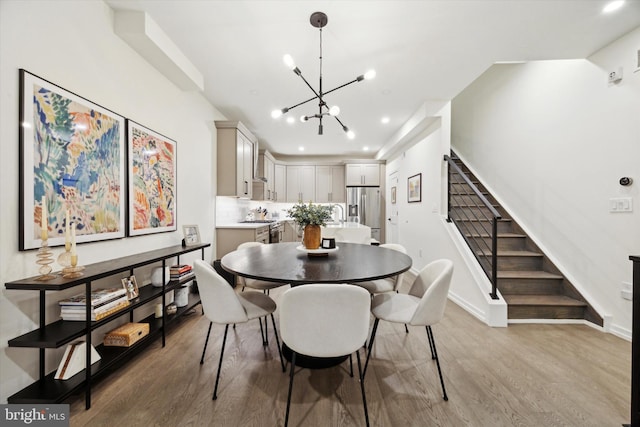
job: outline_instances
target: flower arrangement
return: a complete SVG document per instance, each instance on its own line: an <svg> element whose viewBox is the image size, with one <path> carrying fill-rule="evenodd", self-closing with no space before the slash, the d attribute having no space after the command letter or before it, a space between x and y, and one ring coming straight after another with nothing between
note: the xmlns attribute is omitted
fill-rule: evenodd
<svg viewBox="0 0 640 427"><path fill-rule="evenodd" d="M328 206L310 203L307 204L301 203L295 205L287 211L288 216L294 220L300 227L304 227L308 225L315 225L324 226L332 217L332 208Z"/></svg>

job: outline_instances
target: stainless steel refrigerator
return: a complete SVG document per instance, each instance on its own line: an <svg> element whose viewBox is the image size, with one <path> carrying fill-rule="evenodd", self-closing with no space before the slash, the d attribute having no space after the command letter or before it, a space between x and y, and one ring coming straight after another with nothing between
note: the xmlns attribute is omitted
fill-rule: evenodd
<svg viewBox="0 0 640 427"><path fill-rule="evenodd" d="M381 196L379 187L347 187L347 220L350 222L356 222L371 227L371 237L380 242L380 230L382 218Z"/></svg>

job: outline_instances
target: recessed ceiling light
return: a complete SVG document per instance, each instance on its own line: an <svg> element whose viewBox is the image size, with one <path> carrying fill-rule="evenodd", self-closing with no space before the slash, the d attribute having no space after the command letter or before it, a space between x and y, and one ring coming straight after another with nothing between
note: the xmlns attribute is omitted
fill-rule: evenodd
<svg viewBox="0 0 640 427"><path fill-rule="evenodd" d="M256 96L260 93L259 92L257 89L251 89L249 92L251 95Z"/></svg>
<svg viewBox="0 0 640 427"><path fill-rule="evenodd" d="M298 150L302 152L303 150L304 152L304 147L303 146L299 146L298 149Z"/></svg>
<svg viewBox="0 0 640 427"><path fill-rule="evenodd" d="M625 1L623 0L614 0L605 5L603 9L603 13L610 13L621 8L624 5Z"/></svg>
<svg viewBox="0 0 640 427"><path fill-rule="evenodd" d="M369 151L369 147L365 146L364 148L363 146L363 151Z"/></svg>
<svg viewBox="0 0 640 427"><path fill-rule="evenodd" d="M295 120L292 116L290 116L286 119L287 123L292 124L296 121Z"/></svg>
<svg viewBox="0 0 640 427"><path fill-rule="evenodd" d="M384 124L388 124L390 120L389 117L386 116L381 118L381 123Z"/></svg>

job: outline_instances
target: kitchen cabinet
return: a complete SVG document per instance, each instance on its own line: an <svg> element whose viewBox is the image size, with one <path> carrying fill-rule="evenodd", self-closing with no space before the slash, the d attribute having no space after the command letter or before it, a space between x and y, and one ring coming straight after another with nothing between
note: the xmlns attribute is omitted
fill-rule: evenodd
<svg viewBox="0 0 640 427"><path fill-rule="evenodd" d="M286 165L274 163L274 184L272 196L272 201L277 202L284 202L286 199Z"/></svg>
<svg viewBox="0 0 640 427"><path fill-rule="evenodd" d="M296 203L301 201L306 203L315 199L315 166L303 165L286 165L286 201Z"/></svg>
<svg viewBox="0 0 640 427"><path fill-rule="evenodd" d="M346 164L346 186L380 186L380 164L366 164Z"/></svg>
<svg viewBox="0 0 640 427"><path fill-rule="evenodd" d="M335 166L316 166L316 193L315 202L320 203L345 203L345 170L344 166L333 165Z"/></svg>
<svg viewBox="0 0 640 427"><path fill-rule="evenodd" d="M253 183L253 192L252 197L254 200L275 201L275 186L274 182L275 166L274 160L272 156L267 150L263 152L259 153L256 174L256 178Z"/></svg>
<svg viewBox="0 0 640 427"><path fill-rule="evenodd" d="M211 244L205 243L192 246L174 246L86 265L82 276L75 278L65 278L60 275L48 281L41 281L36 277L5 283L6 290L33 291L39 292L39 328L8 340L8 346L16 348L33 348L39 350L39 379L6 399L9 404L39 403L37 404L60 403L82 390L85 392L85 409L91 408L91 393L94 377L105 376L113 372L114 367L127 362L135 354L151 344L156 338L161 337L163 348L166 343L166 332L169 325L201 302L197 294L189 293L187 305L179 308L175 314L169 315L165 309L159 319L152 314L135 322L149 323L149 334L129 347L112 347L96 342L95 348L102 358L68 380L55 380L55 370L47 374L45 364L45 350L61 347L71 343L79 338L83 338L87 344L85 358L90 359L93 331L127 314L129 322L133 322L139 309L148 304L157 303L159 298L166 308L166 294L187 284L193 280L193 276L178 280L171 280L163 274L163 286L159 287L148 285L140 287L138 297L130 301L130 305L97 321L90 321L90 297L94 281L110 276L126 274L133 275L136 268L161 262L164 273L169 261L180 264L182 255L200 250L200 258L204 260L204 250ZM49 309L47 293L51 294L77 287L83 287L87 300L85 309L87 317L86 321L56 320L50 323L46 323L46 314Z"/></svg>
<svg viewBox="0 0 640 427"><path fill-rule="evenodd" d="M284 221L283 242L302 242L302 233L298 234L297 226L294 221Z"/></svg>
<svg viewBox="0 0 640 427"><path fill-rule="evenodd" d="M256 154L257 139L240 121L215 121L217 132L217 178L218 196L233 196L250 199L252 195L255 159Z"/></svg>
<svg viewBox="0 0 640 427"><path fill-rule="evenodd" d="M235 226L231 225L222 227L220 226L216 227L216 257L219 259L228 253L234 251L241 243L253 241L269 244L269 225L247 226Z"/></svg>

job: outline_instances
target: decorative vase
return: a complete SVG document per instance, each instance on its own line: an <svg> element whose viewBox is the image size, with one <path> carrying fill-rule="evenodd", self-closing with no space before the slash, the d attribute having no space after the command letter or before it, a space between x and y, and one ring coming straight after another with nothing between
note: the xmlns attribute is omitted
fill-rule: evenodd
<svg viewBox="0 0 640 427"><path fill-rule="evenodd" d="M321 226L317 225L310 224L305 226L304 231L303 240L303 244L306 249L317 249L320 247L321 239Z"/></svg>

